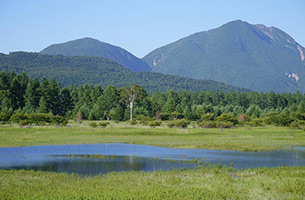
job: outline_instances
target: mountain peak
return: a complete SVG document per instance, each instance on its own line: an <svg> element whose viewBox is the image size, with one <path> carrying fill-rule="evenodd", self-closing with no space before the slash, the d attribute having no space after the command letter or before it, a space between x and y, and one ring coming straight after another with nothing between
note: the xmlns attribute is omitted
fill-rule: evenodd
<svg viewBox="0 0 305 200"><path fill-rule="evenodd" d="M227 23L217 28L207 31L199 32L157 49L146 55L143 59L153 67L153 71L199 79L209 79L224 82L228 84L240 87L245 87L254 90L268 92L272 90L275 92L286 92L305 91L305 51L303 47L297 43L291 36L277 28L273 27L268 27L262 24L253 25L241 20L236 20Z"/></svg>
<svg viewBox="0 0 305 200"><path fill-rule="evenodd" d="M90 37L83 38L70 41L64 43L56 44L51 45L40 52L42 54L53 55L76 56L92 56L101 57L113 60L117 62L127 68L131 70L136 72L145 71L150 71L151 69L149 65L129 52L124 49L120 47L109 44Z"/></svg>

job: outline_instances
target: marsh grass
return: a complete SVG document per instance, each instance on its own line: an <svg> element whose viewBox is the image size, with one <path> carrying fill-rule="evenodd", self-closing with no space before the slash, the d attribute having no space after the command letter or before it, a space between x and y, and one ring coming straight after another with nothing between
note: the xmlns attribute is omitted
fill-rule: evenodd
<svg viewBox="0 0 305 200"><path fill-rule="evenodd" d="M100 176L90 177L85 177L72 174L68 174L48 172L40 172L21 170L0 170L0 199L304 199L305 195L305 167L299 167L258 168L257 169L237 170L220 166L214 166L195 169L148 172L115 172Z"/></svg>
<svg viewBox="0 0 305 200"><path fill-rule="evenodd" d="M221 166L214 166L205 164L209 158L203 157L192 160L178 161L199 164L196 169L149 172L115 172L100 176L88 177L62 173L19 170L0 170L0 199L305 199L305 167L293 167L261 168L242 170L238 170ZM305 132L298 129L268 126L262 127L240 127L232 129L204 129L191 126L185 129L177 128L167 128L166 123L162 123L161 127L152 128L146 125L131 125L127 122L121 123L110 122L106 128L97 127L92 129L87 120L80 124L71 122L66 126L37 126L25 127L14 124L0 125L0 147L66 144L113 143L121 142L126 143L150 145L166 147L185 148L220 149L250 151L287 149L294 150L292 146L305 146ZM113 156L91 155L92 158L108 159ZM78 155L67 155L73 157Z"/></svg>
<svg viewBox="0 0 305 200"><path fill-rule="evenodd" d="M110 122L106 128L99 127L95 128L90 127L88 121L85 121L81 124L71 123L67 126L32 126L31 128L23 127L15 124L5 125L0 125L0 147L44 145L75 144L106 143L121 143L138 144L177 148L190 148L213 149L235 150L246 151L264 151L284 149L289 149L295 146L305 146L305 132L302 130L283 127L266 126L264 127L240 127L232 129L213 129L191 128L182 129L180 128L168 128L166 124L159 127L153 128L143 125L131 125L127 122L120 123Z"/></svg>

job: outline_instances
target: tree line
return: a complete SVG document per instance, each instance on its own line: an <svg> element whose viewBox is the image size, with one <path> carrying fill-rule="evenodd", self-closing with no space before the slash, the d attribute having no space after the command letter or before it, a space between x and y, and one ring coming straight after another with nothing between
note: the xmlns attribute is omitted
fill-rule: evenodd
<svg viewBox="0 0 305 200"><path fill-rule="evenodd" d="M25 73L17 74L13 72L10 73L2 71L0 74L0 111L2 118L0 121L6 119L17 113L29 114L34 113L51 113L55 115L63 116L68 119L75 119L77 114L80 113L83 119L94 120L116 120L121 121L128 120L132 117L135 119L146 118L166 120L175 119L201 120L203 115L209 113L213 113L216 118L225 113L230 114L237 118L244 114L248 119L257 118L271 113L275 113L289 115L296 112L301 113L305 113L305 95L298 92L294 93L275 93L271 91L269 93L257 92L236 92L231 91L226 93L220 92L203 91L197 92L189 92L185 91L179 92L175 91L147 93L141 86L133 85L129 87L117 88L116 86L110 85L104 88L98 85L91 85L85 84L77 87L72 84L68 87L61 87L60 83L56 82L54 78L49 79L43 78L40 80L37 78L31 79ZM133 97L131 105L132 91L138 95Z"/></svg>

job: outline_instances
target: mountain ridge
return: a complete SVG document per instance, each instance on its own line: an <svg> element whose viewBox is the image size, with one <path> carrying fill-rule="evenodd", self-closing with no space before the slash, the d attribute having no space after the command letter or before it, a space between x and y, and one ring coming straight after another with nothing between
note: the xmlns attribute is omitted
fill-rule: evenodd
<svg viewBox="0 0 305 200"><path fill-rule="evenodd" d="M153 68L153 71L198 79L207 79L219 81L236 86L249 88L256 91L268 92L272 90L276 92L286 92L305 91L305 73L304 48L286 33L275 27L267 27L260 24L254 25L238 20L224 24L218 28L205 31L198 32L156 49L142 58ZM299 76L298 80L293 77ZM287 67L284 65L292 65Z"/></svg>
<svg viewBox="0 0 305 200"><path fill-rule="evenodd" d="M45 77L49 79L53 77L64 86L68 86L72 83L76 85L91 84L96 85L100 85L105 88L109 85L113 85L119 87L129 86L133 83L140 85L149 92L174 90L179 91L204 91L208 90L213 91L221 91L225 92L234 91L248 92L251 90L234 87L226 84L208 80L198 80L153 72L134 72L124 67L112 60L98 57L88 56L74 56L48 55L36 53L18 52L14 52L9 54L0 54L0 71L13 71L17 73L26 72L29 77L33 79L36 75L39 78Z"/></svg>
<svg viewBox="0 0 305 200"><path fill-rule="evenodd" d="M89 37L73 40L63 43L53 44L40 51L41 54L53 55L76 56L95 56L110 59L115 61L127 68L131 70L136 72L147 71L151 71L150 66L145 62L135 56L123 48L94 39Z"/></svg>

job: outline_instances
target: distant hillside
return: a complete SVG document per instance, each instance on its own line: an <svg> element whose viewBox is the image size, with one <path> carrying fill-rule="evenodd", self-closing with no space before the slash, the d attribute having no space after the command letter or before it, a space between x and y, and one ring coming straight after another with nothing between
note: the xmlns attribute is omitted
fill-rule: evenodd
<svg viewBox="0 0 305 200"><path fill-rule="evenodd" d="M113 60L133 71L137 72L148 71L152 71L148 64L127 51L119 47L99 41L95 39L89 38L82 38L84 39L79 39L59 44L54 44L44 49L40 53L44 54L53 55L76 56L94 56L106 58Z"/></svg>
<svg viewBox="0 0 305 200"><path fill-rule="evenodd" d="M181 91L197 91L206 90L227 92L231 90L236 91L250 91L244 89L244 90L221 83L213 81L201 80L197 80L170 75L164 75L159 73L147 72L135 72L131 71L117 63L111 60L97 57L73 56L74 57L57 55L46 55L35 53L15 52L8 55L0 54L0 71L14 71L18 73L25 71L29 77L33 78L36 76L41 79L44 75L47 78L54 77L56 81L60 82L63 86L67 86L74 82L75 85L88 84L100 85L105 87L111 84L120 87L126 86L135 83L144 87L147 91L152 92L157 90L160 91L174 90Z"/></svg>
<svg viewBox="0 0 305 200"><path fill-rule="evenodd" d="M142 59L150 64L154 71L156 72L200 79L208 79L222 82L239 87L248 88L257 91L269 92L271 89L275 92L294 92L298 90L305 93L305 49L286 33L274 27L267 27L263 25L254 25L238 20L226 24L218 28L212 30L196 33L160 48L153 51Z"/></svg>

